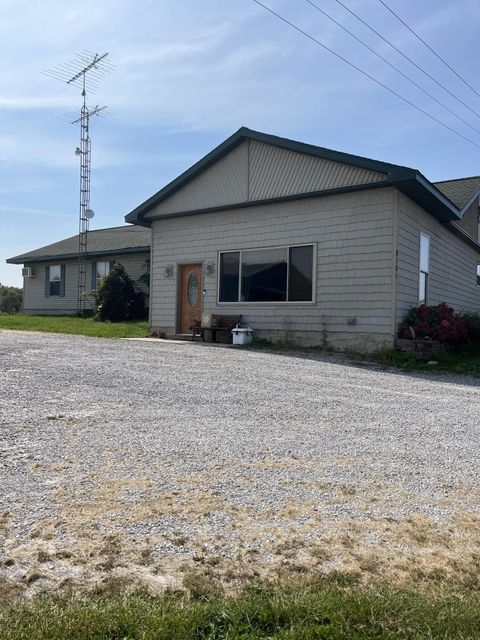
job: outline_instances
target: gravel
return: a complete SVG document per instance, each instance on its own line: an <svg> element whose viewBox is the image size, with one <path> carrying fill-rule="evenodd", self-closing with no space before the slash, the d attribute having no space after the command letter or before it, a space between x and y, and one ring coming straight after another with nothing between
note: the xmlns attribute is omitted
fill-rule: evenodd
<svg viewBox="0 0 480 640"><path fill-rule="evenodd" d="M56 586L67 577L86 582L111 571L148 565L150 573L175 576L184 561L205 563L217 556L231 563L248 560L250 568L305 561L307 551L322 544L338 551L326 555L325 567L346 554L345 534L363 549L412 555L412 536L399 535L422 527L455 537L459 555L473 542L458 522L480 523L479 451L480 387L476 378L400 373L373 367L354 366L339 357L237 350L231 347L162 341L110 340L73 336L0 331L0 560L9 561L3 570L10 579L24 581L39 567L38 550L50 553L50 564L41 566L39 585ZM147 545L150 550L143 562L138 554ZM112 560L108 569L98 560L107 556Z"/></svg>

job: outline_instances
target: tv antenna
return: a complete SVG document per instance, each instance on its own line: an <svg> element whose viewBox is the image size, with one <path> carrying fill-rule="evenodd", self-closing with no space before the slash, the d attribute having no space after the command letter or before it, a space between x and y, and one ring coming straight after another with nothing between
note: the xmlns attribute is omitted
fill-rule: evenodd
<svg viewBox="0 0 480 640"><path fill-rule="evenodd" d="M87 105L87 92L94 93L100 82L106 74L115 68L107 59L108 53L99 54L84 50L81 54L75 54L76 60L61 64L50 70L42 71L43 74L66 83L80 87L83 100L79 117L77 112L73 114L65 114L63 118L72 124L80 126L80 146L75 149L75 154L80 158L80 195L79 218L78 269L77 298L77 314L81 315L85 312L86 304L87 280L87 256L89 223L95 214L90 206L91 168L91 152L90 121L91 117L104 115L106 107L97 105L93 107Z"/></svg>

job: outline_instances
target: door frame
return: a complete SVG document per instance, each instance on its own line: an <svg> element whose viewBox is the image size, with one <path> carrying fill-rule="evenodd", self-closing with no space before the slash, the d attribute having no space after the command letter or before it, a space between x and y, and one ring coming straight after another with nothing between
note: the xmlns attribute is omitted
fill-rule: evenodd
<svg viewBox="0 0 480 640"><path fill-rule="evenodd" d="M195 266L200 266L200 313L203 314L203 281L204 261L182 261L176 263L176 307L175 330L177 335L188 335L188 334L180 334L181 326L182 282L182 267Z"/></svg>

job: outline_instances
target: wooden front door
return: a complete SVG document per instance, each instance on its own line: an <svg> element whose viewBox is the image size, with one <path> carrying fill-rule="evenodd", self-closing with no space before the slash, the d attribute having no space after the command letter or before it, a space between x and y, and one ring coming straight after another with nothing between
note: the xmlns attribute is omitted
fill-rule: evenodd
<svg viewBox="0 0 480 640"><path fill-rule="evenodd" d="M190 265L180 265L180 284L179 291L180 295L179 302L179 333L184 334L189 333L193 320L201 320L201 313L202 291L201 286L202 264L192 264Z"/></svg>

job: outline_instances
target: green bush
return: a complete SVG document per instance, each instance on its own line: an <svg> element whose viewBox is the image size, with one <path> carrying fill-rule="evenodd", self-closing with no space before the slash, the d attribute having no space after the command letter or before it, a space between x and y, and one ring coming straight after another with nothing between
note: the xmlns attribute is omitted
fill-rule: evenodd
<svg viewBox="0 0 480 640"><path fill-rule="evenodd" d="M480 343L480 313L466 312L461 314L461 318L463 321L471 341L476 343Z"/></svg>
<svg viewBox="0 0 480 640"><path fill-rule="evenodd" d="M4 286L0 284L0 313L13 314L17 313L21 310L22 306L22 289L16 287L12 287Z"/></svg>
<svg viewBox="0 0 480 640"><path fill-rule="evenodd" d="M390 366L395 366L403 368L415 368L418 363L413 353L399 351L393 348L387 348L376 351L373 355L374 360L382 364Z"/></svg>
<svg viewBox="0 0 480 640"><path fill-rule="evenodd" d="M118 322L130 320L140 320L146 317L145 295L140 291L136 289L134 284L126 272L124 266L115 262L108 275L100 280L95 291L95 319L102 321Z"/></svg>

